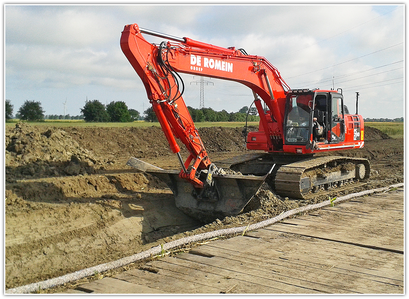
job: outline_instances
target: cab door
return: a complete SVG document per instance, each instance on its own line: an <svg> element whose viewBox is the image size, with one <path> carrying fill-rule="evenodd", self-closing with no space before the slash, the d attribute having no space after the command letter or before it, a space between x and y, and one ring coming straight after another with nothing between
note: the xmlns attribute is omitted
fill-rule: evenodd
<svg viewBox="0 0 409 299"><path fill-rule="evenodd" d="M344 108L342 95L338 94L331 94L331 109L330 114L331 112L330 123L330 138L329 143L338 143L344 141L345 137L344 113L343 106Z"/></svg>

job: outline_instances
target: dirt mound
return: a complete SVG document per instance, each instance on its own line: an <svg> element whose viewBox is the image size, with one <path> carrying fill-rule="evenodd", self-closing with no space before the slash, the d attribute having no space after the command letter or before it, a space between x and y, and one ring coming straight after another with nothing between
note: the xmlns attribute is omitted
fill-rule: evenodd
<svg viewBox="0 0 409 299"><path fill-rule="evenodd" d="M209 128L200 128L199 133L208 152L223 152L240 151L245 149L245 140L242 134L242 128L232 128L214 127Z"/></svg>
<svg viewBox="0 0 409 299"><path fill-rule="evenodd" d="M129 157L133 156L138 158L153 157L158 157L168 155L170 151L167 141L160 127L154 126L144 128L140 127L112 128L88 127L68 127L63 129L84 148L92 149L95 154L104 157L109 160L115 161L118 156L125 156Z"/></svg>
<svg viewBox="0 0 409 299"><path fill-rule="evenodd" d="M392 138L378 129L371 127L365 126L365 133L364 140L366 141L373 140L390 139Z"/></svg>
<svg viewBox="0 0 409 299"><path fill-rule="evenodd" d="M141 159L154 159L163 157L165 161L167 156L173 155L170 149L167 141L160 127L156 126L143 128L139 127L115 128L90 128L86 127L82 128L70 127L64 129L68 134L84 148L91 149L97 155L105 158L111 165L106 166L109 168L117 168L121 164L123 165L129 157L135 157ZM245 151L244 138L241 133L242 128L231 128L213 127L211 128L200 128L199 133L208 152L222 152ZM182 156L187 157L188 153L183 144L178 140Z"/></svg>
<svg viewBox="0 0 409 299"><path fill-rule="evenodd" d="M154 126L143 128L139 127L115 128L87 127L70 127L62 129L54 127L37 127L22 123L17 123L14 128L7 128L5 137L6 173L7 182L12 182L17 179L62 176L70 176L102 173L106 170L120 170L127 169L126 162L130 157L136 157L165 168L174 167L175 156L171 151L164 135L160 127ZM243 152L247 151L245 145L241 128L210 127L212 128L200 128L199 132L204 144L212 159L215 157L214 153ZM371 141L389 139L391 138L376 128L365 127L365 142ZM362 156L369 155L370 160L375 153L365 151L353 151L352 156ZM183 145L179 141L182 157L187 158L188 153ZM376 149L377 153L382 149ZM343 154L350 154L348 151Z"/></svg>
<svg viewBox="0 0 409 299"><path fill-rule="evenodd" d="M81 147L72 137L63 130L51 127L36 127L21 123L17 123L13 129L6 132L5 140L6 156L6 176L8 181L27 176L35 177L48 176L75 175L91 173L95 173L96 169L103 168L104 160L96 156L90 151Z"/></svg>

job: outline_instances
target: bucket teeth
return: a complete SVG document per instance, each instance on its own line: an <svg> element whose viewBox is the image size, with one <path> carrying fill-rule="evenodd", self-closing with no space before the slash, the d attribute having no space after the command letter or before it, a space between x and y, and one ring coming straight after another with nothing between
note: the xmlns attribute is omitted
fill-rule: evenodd
<svg viewBox="0 0 409 299"><path fill-rule="evenodd" d="M188 215L203 222L208 222L217 219L222 219L227 216L231 216L239 214L256 193L264 181L265 177L250 176L230 175L221 176L217 175L213 175L213 186L207 186L208 190L198 189L194 188L188 181L180 178L178 171L160 170L147 171L165 182L172 191L175 197L175 203L178 208Z"/></svg>

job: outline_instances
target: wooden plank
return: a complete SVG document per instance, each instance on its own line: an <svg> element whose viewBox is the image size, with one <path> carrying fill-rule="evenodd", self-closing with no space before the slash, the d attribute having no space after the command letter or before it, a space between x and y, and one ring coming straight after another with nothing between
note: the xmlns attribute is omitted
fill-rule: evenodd
<svg viewBox="0 0 409 299"><path fill-rule="evenodd" d="M161 259L154 261L148 263L147 266L151 267L158 270L158 275L156 275L161 277L156 279L162 280L168 280L167 276L168 277L177 277L178 281L182 282L184 284L194 285L195 293L197 289L206 290L205 293L219 293L223 290L229 287L229 284L225 284L225 280L224 280L222 275L214 275L202 267L186 267L177 265L173 266L173 262L177 257L169 257L167 258ZM141 274L137 271L133 271L131 275L138 276Z"/></svg>
<svg viewBox="0 0 409 299"><path fill-rule="evenodd" d="M345 210L349 212L359 214L368 215L376 211L381 210L395 212L403 212L402 208L403 208L403 195L400 199L402 202L394 201L388 203L388 206L385 206L385 203L379 200L370 202L370 200L361 203L357 202L347 202L337 203L333 206L329 206L323 207L320 211L330 211ZM363 209L363 204L365 206Z"/></svg>
<svg viewBox="0 0 409 299"><path fill-rule="evenodd" d="M333 232L334 228L339 230L340 225L348 224L347 230L355 229L357 227L367 227L369 223L378 222L380 223L375 226L381 229L385 227L391 229L393 225L394 230L398 229L399 233L403 234L403 223L398 221L397 217L392 217L395 215L390 215L387 217L372 217L370 218L366 216L364 220L362 216L358 218L350 215L340 215L338 213L331 217L314 217L312 220L312 217L301 216L296 218L286 219L278 223L287 224L310 226L320 229L327 230L328 227ZM339 218L342 217L342 222L335 220L335 218Z"/></svg>
<svg viewBox="0 0 409 299"><path fill-rule="evenodd" d="M223 256L219 253L218 255L210 259L202 261L208 265L217 268L222 268L234 272L234 278L251 276L254 281L262 282L281 289L285 289L287 293L312 293L316 292L325 293L344 293L348 294L353 293L358 293L341 286L329 285L320 281L310 279L309 274L311 268L307 267L303 269L290 267L279 267L268 262L268 260L262 260L246 259L246 257L235 259L230 255L227 254ZM192 260L191 259L197 260L202 257L193 257L186 255L181 258Z"/></svg>
<svg viewBox="0 0 409 299"><path fill-rule="evenodd" d="M160 267L164 271L168 270L175 273L184 279L190 281L200 281L208 287L217 287L218 291L217 293L241 293L239 292L250 293L256 292L267 293L284 293L284 290L266 285L262 285L253 281L248 281L241 279L235 275L235 273L217 271L212 272L212 270L206 265L192 261L178 258L169 259L158 260L155 264L155 266Z"/></svg>
<svg viewBox="0 0 409 299"><path fill-rule="evenodd" d="M61 292L56 293L59 294L77 294L82 295L80 294L84 295L88 294L88 292L80 291L82 290L72 289L67 289Z"/></svg>
<svg viewBox="0 0 409 299"><path fill-rule="evenodd" d="M324 241L312 241L304 240L304 242L298 242L299 244L292 242L278 252L279 256L276 254L270 255L272 250L269 244L257 251L257 255L250 254L232 250L231 246L226 248L225 243L214 246L210 244L200 247L199 250L205 254L213 254L218 256L236 258L236 259L249 261L257 260L278 269L292 267L297 268L297 273L294 275L299 275L304 276L303 271L308 271L313 267L317 273L324 271L324 275L330 269L331 272L336 272L336 276L343 275L358 275L365 279L373 281L380 281L381 283L396 284L402 284L403 280L403 266L402 268L403 259L402 255L398 255L400 259L395 268L388 269L389 277L385 277L384 273L387 267L384 267L381 271L370 269L367 270L362 267L370 261L370 266L379 266L379 264L374 264L372 260L361 261L358 266L352 266L348 264L348 258L341 262L338 257L349 251L348 246L344 245L336 251L332 250L328 255L323 256L321 251L317 257L313 254L324 246ZM380 260L389 265L389 258L384 255L392 254L381 252L384 257ZM361 248L357 249L361 251L361 255L366 255L369 249ZM324 282L327 277L325 276L319 280ZM291 249L297 248L292 254ZM280 247L275 244L274 248ZM401 269L401 273L399 274L398 269Z"/></svg>
<svg viewBox="0 0 409 299"><path fill-rule="evenodd" d="M356 200L353 200L337 204L333 207L328 206L322 209L323 211L328 210L333 210L337 208L341 208L352 212L356 212L371 213L375 211L381 210L390 211L403 211L404 197L404 192L394 192L392 193L382 194L378 194L360 198ZM387 200L384 199L387 198Z"/></svg>
<svg viewBox="0 0 409 299"><path fill-rule="evenodd" d="M342 262L336 257L344 253L343 249L335 253L335 255L327 257L311 257L309 249L305 252L294 251L294 256L288 255L286 251L281 252L281 256L277 257L268 256L270 251L267 246L262 250L257 250L257 255L253 255L245 253L231 251L230 249L225 249L218 247L212 249L210 244L205 246L200 248L200 250L208 254L214 254L219 256L235 258L241 260L253 261L258 260L273 268L278 271L286 271L291 267L298 269L296 273L290 275L293 277L303 277L305 276L304 272L308 272L314 270L317 274L321 273L326 274L322 277L318 277L319 281L326 281L328 277L327 276L327 271L334 272L334 276L351 275L351 270L354 275L364 276L362 278L368 280L368 285L372 281L379 281L382 283L402 284L403 273L401 273L400 280L394 280L388 277L383 277L383 273L375 271L371 273L366 273L359 267L353 267L346 264L346 262ZM314 250L323 246L322 241L313 248L308 246L309 244L302 243L300 242L298 247L306 248ZM296 244L291 244L290 247L294 248ZM392 271L393 275L395 275L396 271Z"/></svg>
<svg viewBox="0 0 409 299"><path fill-rule="evenodd" d="M329 206L313 212L311 213L316 217L311 217L311 220L324 218L328 217L332 217L333 213L339 214L342 216L349 218L358 218L371 219L375 219L379 218L379 212L386 212L387 217L392 218L399 217L399 218L403 216L403 207L401 207L401 210L397 209L375 209L370 211L366 209L364 210L362 209L358 210L357 207L359 206L353 206L349 207L344 203L331 207ZM304 215L306 216L310 216L310 212ZM353 205L359 205L357 202Z"/></svg>
<svg viewBox="0 0 409 299"><path fill-rule="evenodd" d="M320 221L311 221L310 218L304 217L289 219L280 222L281 225L293 225L296 230L301 234L309 234L322 237L331 238L335 240L337 236L342 235L343 237L339 239L341 241L358 242L363 242L365 239L365 244L382 247L403 251L403 243L404 227L403 222L398 222L394 219L385 220L385 216L381 219L373 219L368 222L361 219L351 218L353 219L346 219L346 217L342 217L348 225L346 226L342 232L339 228L341 224L339 222L324 218ZM270 228L276 227L280 227L280 225L275 225ZM374 221L378 224L373 225Z"/></svg>
<svg viewBox="0 0 409 299"><path fill-rule="evenodd" d="M403 227L390 225L387 223L382 223L378 222L376 226L373 226L369 223L360 223L359 225L349 226L342 226L343 230L334 230L324 224L310 225L287 225L280 223L275 224L266 228L266 229L280 232L292 233L294 234L308 236L316 238L325 238L331 240L342 242L356 243L356 245L380 247L386 250L397 251L403 251Z"/></svg>
<svg viewBox="0 0 409 299"><path fill-rule="evenodd" d="M321 215L328 216L331 214L325 214L328 212L334 212L339 213L348 217L348 215L359 217L374 219L372 218L378 218L378 213L386 212L390 218L393 214L395 218L396 217L402 217L403 213L403 205L401 208L397 207L396 209L390 209L380 208L369 210L357 209L359 204L355 203L353 207L352 205L348 207L347 205L342 203L341 205L337 205L333 207L328 206L318 211ZM376 204L378 203L373 203Z"/></svg>
<svg viewBox="0 0 409 299"><path fill-rule="evenodd" d="M317 239L310 237L297 236L295 239L293 234L284 233L262 229L260 230L247 233L249 235L261 237L272 245L266 246L271 250L275 250L281 254L281 255L290 253L303 254L308 258L316 258L324 260L330 259L336 257L338 261L342 261L359 268L375 265L386 261L388 265L397 266L401 266L402 265L401 261L402 255L390 252L373 250L369 248L365 249L347 244ZM303 239L310 240L309 246L304 245L300 247L299 240ZM325 247L325 251L319 250Z"/></svg>
<svg viewBox="0 0 409 299"><path fill-rule="evenodd" d="M202 272L209 277L209 274L215 275L222 278L226 279L237 278L234 273L227 269L215 267L209 267L207 264L200 261L200 258L206 259L207 258L195 256L189 254L189 256L193 256L193 260L189 259L181 259L180 257L185 254L181 254L176 258L166 258L160 261L165 261L176 265L179 267L189 268L193 269L198 272ZM243 287L243 292L248 293L256 293L260 291L264 293L285 293L285 290L280 290L282 289L272 287L269 282L265 283L259 281L254 279L251 275L246 275L246 277L241 277L237 279L240 280L240 286L248 286L247 292ZM221 290L218 287L219 282L211 287L213 287L210 291L206 288L202 286L202 281L196 284L194 291L187 293L220 293ZM128 272L133 275L139 279L141 278L141 272L133 270L135 271ZM158 268L158 261L150 262L149 265ZM158 275L154 277L156 281L164 280ZM214 288L218 289L214 292ZM161 271L157 272L161 274ZM167 292L172 292L171 290ZM165 275L162 277L166 277Z"/></svg>
<svg viewBox="0 0 409 299"><path fill-rule="evenodd" d="M173 293L184 293L190 294L205 293L207 294L218 293L221 291L216 286L210 287L203 285L201 281L197 281L193 282L184 280L180 276L176 275L170 275L164 271L162 271L158 267L159 273L151 273L151 272L138 269L131 270L120 274L115 276L117 277L131 283L140 283L149 286L149 287L161 290L164 293L172 294ZM153 262L148 265L154 265L154 262Z"/></svg>
<svg viewBox="0 0 409 299"><path fill-rule="evenodd" d="M342 217L344 221L367 219L369 220L384 219L384 221L389 220L396 220L403 219L403 206L401 211L393 210L378 209L371 211L356 211L356 209L346 209L342 204L338 207L329 207L315 212L312 218L308 213L302 216L290 218L288 219L308 218L312 221L319 221L325 219L331 219L334 217Z"/></svg>
<svg viewBox="0 0 409 299"><path fill-rule="evenodd" d="M202 264L206 266L207 271L214 273L220 272L233 278L242 281L246 281L255 285L252 292L259 293L259 285L266 286L270 286L277 289L284 290L285 293L305 293L303 294L312 293L327 293L318 288L302 285L297 282L293 282L281 281L271 276L271 273L265 273L259 269L259 265L252 265L252 267L245 267L243 262L236 262L226 259L220 259L219 257L207 258L200 256L189 254L182 254L178 256L178 260L184 260Z"/></svg>
<svg viewBox="0 0 409 299"><path fill-rule="evenodd" d="M130 283L116 278L109 277L105 277L105 278L81 285L76 288L79 290L87 293L110 294L155 294L159 294L164 292L157 289L150 288L146 286L134 283Z"/></svg>
<svg viewBox="0 0 409 299"><path fill-rule="evenodd" d="M202 272L211 283L212 276L218 280L214 282L213 287L218 287L222 280L228 280L232 285L235 280L238 280L238 285L233 290L234 293L240 292L249 293L284 293L288 292L288 287L282 289L272 286L270 280L259 281L261 280L246 273L237 273L228 269L224 269L224 265L210 266L199 260L208 258L187 254L193 258L181 259L180 254L177 258L167 258L149 263L149 265L159 270L158 274L164 274L166 275L156 275L154 278L154 283L159 281L160 282L164 280L167 281L167 276L162 270L163 266L159 264L165 262L175 264L175 267L184 268L178 272L182 272L189 268L197 272L200 277ZM127 272L128 274L132 274L138 282L142 278L139 270L132 270ZM201 285L196 285L195 293L207 293L206 288L201 288ZM218 289L217 292L212 291L208 293L217 293L224 292L226 289L222 283L222 289ZM125 278L122 274L120 278L129 281L129 276ZM300 293L300 287L295 289ZM162 287L167 284L161 283ZM168 289L166 289L166 292L171 293ZM179 278L184 279L180 275ZM200 284L204 283L200 280ZM305 293L305 291L301 291L301 293ZM312 291L312 293L316 293L316 291Z"/></svg>

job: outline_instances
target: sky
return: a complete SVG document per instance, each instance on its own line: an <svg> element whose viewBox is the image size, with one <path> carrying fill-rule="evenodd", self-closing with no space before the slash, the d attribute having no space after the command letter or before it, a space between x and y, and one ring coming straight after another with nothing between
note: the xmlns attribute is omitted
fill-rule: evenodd
<svg viewBox="0 0 409 299"><path fill-rule="evenodd" d="M405 4L393 5L343 4L268 4L252 5L190 4L56 5L28 5L4 4L4 26L4 98L10 100L15 114L26 100L41 102L46 115L57 114L79 115L86 101L96 99L105 104L115 101L124 101L130 109L135 109L141 113L150 107L142 82L120 49L120 36L125 25L135 23L141 27L173 36L190 38L226 48L232 46L245 49L248 54L263 56L278 69L282 77L292 89L303 88L342 89L345 103L351 112L355 112L356 92L359 92L359 113L365 118L395 118L404 116L405 75ZM219 111L237 112L244 106L251 106L253 96L251 90L239 83L204 77L205 81L212 82L204 87L204 106ZM184 99L187 105L196 108L200 108L200 76L182 75L185 86ZM148 41L156 43L164 40L145 35Z"/></svg>

